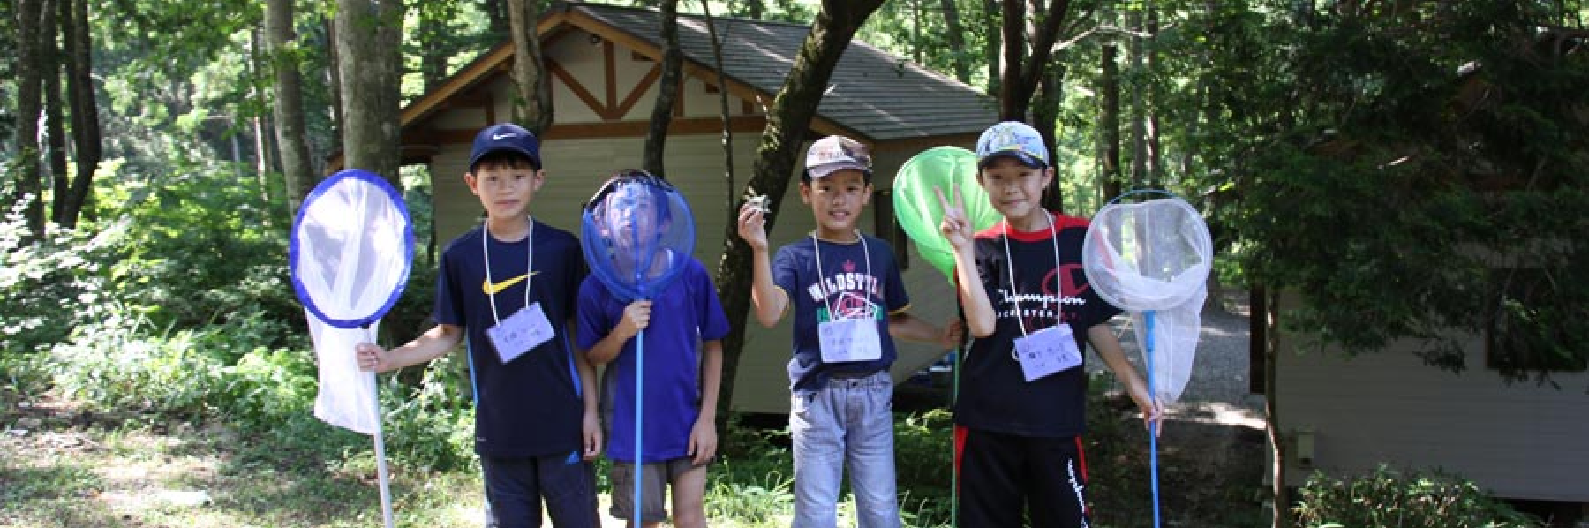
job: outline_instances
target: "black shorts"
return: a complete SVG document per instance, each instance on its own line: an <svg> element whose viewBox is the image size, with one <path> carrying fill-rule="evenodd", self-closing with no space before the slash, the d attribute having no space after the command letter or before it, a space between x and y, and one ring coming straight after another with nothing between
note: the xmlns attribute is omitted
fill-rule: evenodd
<svg viewBox="0 0 1589 528"><path fill-rule="evenodd" d="M481 456L487 499L489 503L487 525L494 528L536 528L542 525L542 501L554 527L595 527L599 525L594 469L593 465L572 453L559 456L527 457L507 457Z"/></svg>
<svg viewBox="0 0 1589 528"><path fill-rule="evenodd" d="M1086 465L1079 437L1051 438L1010 435L955 426L955 449L959 478L960 509L957 524L960 528L1001 528L1023 526L1023 513L1028 514L1033 528L1081 528L1089 526L1089 514L1085 505L1084 489L1087 483Z"/></svg>

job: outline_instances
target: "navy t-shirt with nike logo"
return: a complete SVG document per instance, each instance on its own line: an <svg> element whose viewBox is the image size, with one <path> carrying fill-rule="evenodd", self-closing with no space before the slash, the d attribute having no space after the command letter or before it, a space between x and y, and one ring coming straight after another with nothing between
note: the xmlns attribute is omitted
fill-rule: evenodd
<svg viewBox="0 0 1589 528"><path fill-rule="evenodd" d="M480 226L451 241L440 258L434 312L437 323L464 327L475 392L476 412L476 452L488 456L542 456L576 452L581 446L583 406L582 393L567 330L575 305L576 287L587 274L579 241L570 233L534 220L530 238L507 243L486 235ZM484 331L526 307L525 288L530 288L529 304L539 303L557 335L504 365ZM487 283L485 267L489 252L491 281ZM481 237L487 237L488 248L483 248ZM533 270L528 252L533 248ZM496 315L491 310L494 299Z"/></svg>

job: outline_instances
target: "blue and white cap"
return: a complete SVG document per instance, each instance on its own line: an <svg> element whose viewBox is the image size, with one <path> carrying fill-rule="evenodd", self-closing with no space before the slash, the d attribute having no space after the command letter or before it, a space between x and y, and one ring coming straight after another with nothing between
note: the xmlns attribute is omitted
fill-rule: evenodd
<svg viewBox="0 0 1589 528"><path fill-rule="evenodd" d="M1002 156L1010 157L1031 168L1045 168L1049 166L1049 154L1044 144L1041 134L1034 128L1026 124L1013 121L1006 121L991 126L982 133L976 144L976 152L979 168L985 167L989 161Z"/></svg>
<svg viewBox="0 0 1589 528"><path fill-rule="evenodd" d="M474 139L468 167L470 172L474 171L475 165L485 156L496 151L510 151L519 153L529 158L532 168L538 170L543 167L539 153L539 141L530 131L511 123L502 123L489 126L481 130Z"/></svg>

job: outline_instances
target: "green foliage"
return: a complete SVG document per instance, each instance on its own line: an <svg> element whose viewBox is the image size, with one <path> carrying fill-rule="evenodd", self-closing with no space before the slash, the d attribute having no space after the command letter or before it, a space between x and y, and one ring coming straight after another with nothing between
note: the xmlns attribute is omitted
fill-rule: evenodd
<svg viewBox="0 0 1589 528"><path fill-rule="evenodd" d="M952 444L953 413L946 409L933 409L920 414L908 414L896 419L894 440L897 486L902 492L900 508L914 526L929 526L952 525L952 493L953 471Z"/></svg>
<svg viewBox="0 0 1589 528"><path fill-rule="evenodd" d="M22 214L25 204L19 204L0 221L0 337L0 355L31 354L41 346L60 341L79 323L107 317L106 308L117 301L100 293L105 281L97 275L112 254L111 247L117 244L126 229L126 225L116 225L94 237L81 232L61 232L32 244L22 244L30 234ZM62 310L63 303L76 309Z"/></svg>
<svg viewBox="0 0 1589 528"><path fill-rule="evenodd" d="M1585 272L1589 225L1568 211L1589 209L1588 119L1581 112L1581 87L1589 82L1589 57L1565 51L1580 45L1538 32L1554 15L1534 3L1475 2L1447 7L1408 7L1399 12L1355 15L1315 14L1278 26L1262 40L1294 42L1277 55L1263 55L1253 61L1272 72L1283 94L1240 88L1225 108L1248 132L1234 142L1234 188L1215 218L1239 231L1244 271L1259 284L1300 293L1305 305L1286 308L1291 326L1354 353L1380 348L1398 337L1416 339L1427 362L1457 371L1465 367L1466 354L1450 331L1490 336L1499 329L1525 346L1488 350L1492 355L1522 353L1582 359L1586 352L1565 345L1589 337L1589 321L1569 315L1589 301L1589 284L1561 279ZM1491 271L1497 269L1539 270L1546 278L1524 296ZM1491 363L1505 375L1518 379L1541 371L1536 361L1505 360Z"/></svg>
<svg viewBox="0 0 1589 528"><path fill-rule="evenodd" d="M1296 509L1301 525L1320 528L1333 527L1529 528L1544 526L1536 520L1517 512L1503 502L1490 497L1472 482L1438 472L1401 474L1382 466L1371 475L1342 482L1316 473L1301 491L1301 503Z"/></svg>
<svg viewBox="0 0 1589 528"><path fill-rule="evenodd" d="M398 462L411 467L443 471L469 467L475 462L474 443L474 410L467 380L460 373L467 372L454 363L466 361L460 352L435 360L424 366L421 381L412 386L401 383L397 376L386 377L380 388L389 454Z"/></svg>
<svg viewBox="0 0 1589 528"><path fill-rule="evenodd" d="M119 243L108 271L109 293L150 319L158 327L172 326L185 328L227 320L239 305L256 305L282 327L299 324L304 319L286 275L286 226L272 215L271 209L260 205L257 181L196 163L184 174L147 186L134 183L109 189L99 203L115 205L100 209L101 217L120 218L134 226Z"/></svg>

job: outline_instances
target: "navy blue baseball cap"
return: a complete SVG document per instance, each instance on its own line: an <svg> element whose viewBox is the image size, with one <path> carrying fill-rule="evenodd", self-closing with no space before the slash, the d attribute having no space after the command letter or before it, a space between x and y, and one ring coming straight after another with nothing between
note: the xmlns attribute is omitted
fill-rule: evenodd
<svg viewBox="0 0 1589 528"><path fill-rule="evenodd" d="M542 166L539 150L539 140L526 129L511 123L503 123L489 126L481 130L474 139L469 162L469 172L474 172L475 166L481 158L491 153L501 151L509 151L521 154L528 158L533 169L540 170Z"/></svg>

